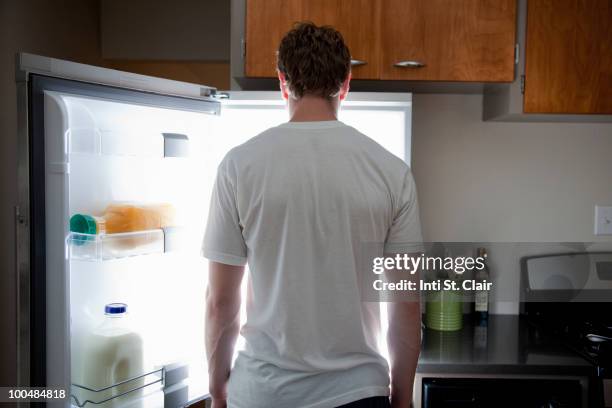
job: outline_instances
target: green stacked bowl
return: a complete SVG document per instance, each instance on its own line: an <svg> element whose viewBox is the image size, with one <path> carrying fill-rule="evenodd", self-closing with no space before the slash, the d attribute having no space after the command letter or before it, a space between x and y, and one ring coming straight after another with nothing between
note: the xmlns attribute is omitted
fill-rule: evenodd
<svg viewBox="0 0 612 408"><path fill-rule="evenodd" d="M441 331L453 331L462 329L463 319L461 294L453 291L442 291L431 292L427 295L426 310L426 319L425 323L428 328Z"/></svg>

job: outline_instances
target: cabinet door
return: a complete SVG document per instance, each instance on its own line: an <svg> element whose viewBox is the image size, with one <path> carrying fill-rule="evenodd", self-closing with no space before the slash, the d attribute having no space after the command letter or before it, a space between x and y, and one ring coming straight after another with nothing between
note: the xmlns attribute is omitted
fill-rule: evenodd
<svg viewBox="0 0 612 408"><path fill-rule="evenodd" d="M404 80L459 81L494 82L512 81L514 77L514 54L516 19L516 0L384 0L382 11L382 56L381 67L382 79Z"/></svg>
<svg viewBox="0 0 612 408"><path fill-rule="evenodd" d="M380 38L380 0L247 0L246 17L246 44L245 73L247 77L276 77L276 52L281 39L286 32L291 29L295 22L304 21L311 21L318 25L330 25L341 32L350 50L352 59L363 63L352 66L353 78L374 79L379 77L379 63L380 59L378 42Z"/></svg>
<svg viewBox="0 0 612 408"><path fill-rule="evenodd" d="M571 0L529 0L528 4L527 21L524 111L531 113L571 113L578 114L587 113L612 114L612 0L589 0L585 1Z"/></svg>

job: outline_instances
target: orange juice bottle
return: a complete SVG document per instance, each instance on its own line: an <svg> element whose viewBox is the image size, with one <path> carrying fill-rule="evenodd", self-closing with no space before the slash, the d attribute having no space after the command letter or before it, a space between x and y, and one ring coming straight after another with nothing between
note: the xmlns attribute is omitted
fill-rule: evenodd
<svg viewBox="0 0 612 408"><path fill-rule="evenodd" d="M173 225L175 214L174 208L168 204L143 205L131 204L111 204L106 209L104 215L106 233L110 234L114 233L129 232L159 229Z"/></svg>

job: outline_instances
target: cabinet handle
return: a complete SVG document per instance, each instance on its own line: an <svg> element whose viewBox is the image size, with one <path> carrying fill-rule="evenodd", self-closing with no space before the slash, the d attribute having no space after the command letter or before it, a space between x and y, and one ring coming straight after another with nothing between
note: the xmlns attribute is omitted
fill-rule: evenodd
<svg viewBox="0 0 612 408"><path fill-rule="evenodd" d="M414 60L407 60L403 61L400 61L394 64L395 67L404 68L421 68L426 66L426 64L422 62Z"/></svg>
<svg viewBox="0 0 612 408"><path fill-rule="evenodd" d="M355 67L356 66L360 66L365 65L368 63L365 61L355 59L351 59L350 62L351 66Z"/></svg>

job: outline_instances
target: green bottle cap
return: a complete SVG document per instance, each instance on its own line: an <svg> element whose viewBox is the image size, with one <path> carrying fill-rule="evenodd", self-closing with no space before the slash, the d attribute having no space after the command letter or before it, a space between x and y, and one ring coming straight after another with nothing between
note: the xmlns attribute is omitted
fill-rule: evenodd
<svg viewBox="0 0 612 408"><path fill-rule="evenodd" d="M70 231L73 232L85 234L91 234L93 235L97 233L97 223L93 216L81 214L74 214L70 219Z"/></svg>

